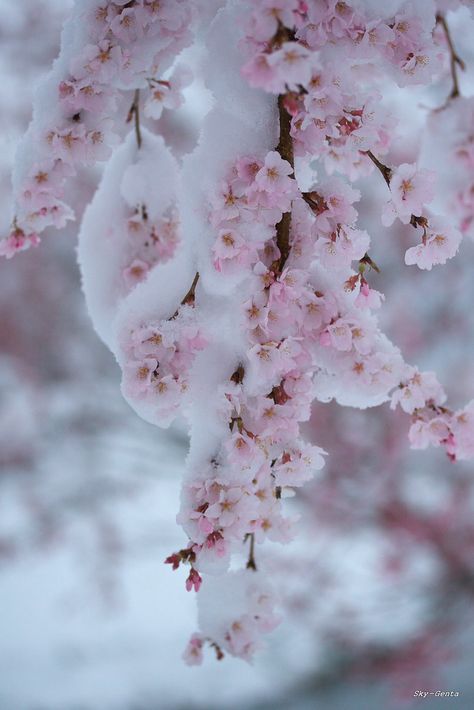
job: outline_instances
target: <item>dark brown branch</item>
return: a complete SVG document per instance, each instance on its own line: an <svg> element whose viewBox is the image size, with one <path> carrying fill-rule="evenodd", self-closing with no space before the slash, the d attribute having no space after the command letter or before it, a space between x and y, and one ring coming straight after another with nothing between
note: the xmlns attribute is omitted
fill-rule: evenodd
<svg viewBox="0 0 474 710"><path fill-rule="evenodd" d="M282 158L288 162L294 169L294 157L293 144L290 132L291 128L291 117L284 105L285 95L279 95L278 99L278 103L280 127L279 142L276 149Z"/></svg>
<svg viewBox="0 0 474 710"><path fill-rule="evenodd" d="M444 108L450 100L460 96L460 91L457 70L457 66L462 70L466 69L464 61L460 58L455 49L445 17L440 14L436 14L436 21L443 29L448 46L450 55L450 68L452 80L452 90L445 103L441 108Z"/></svg>
<svg viewBox="0 0 474 710"><path fill-rule="evenodd" d="M247 533L245 536L244 543L248 539L250 539L249 555L246 567L247 569L251 569L257 572L257 568L255 560L255 533Z"/></svg>
<svg viewBox="0 0 474 710"><path fill-rule="evenodd" d="M294 170L294 159L293 144L290 132L291 128L291 117L284 105L285 95L279 95L278 100L279 117L280 127L279 142L276 149L280 155L282 159L287 161ZM283 215L276 228L277 245L280 252L279 268L280 274L289 255L290 245L291 211Z"/></svg>
<svg viewBox="0 0 474 710"><path fill-rule="evenodd" d="M194 305L195 297L195 290L200 277L199 272L196 272L191 286L179 305ZM179 312L179 307L173 315L169 320L172 320L176 318Z"/></svg>
<svg viewBox="0 0 474 710"><path fill-rule="evenodd" d="M239 363L239 365L235 371L232 375L230 379L236 384L241 384L243 381L245 374L245 370L243 365Z"/></svg>
<svg viewBox="0 0 474 710"><path fill-rule="evenodd" d="M376 156L369 150L367 151L360 151L365 155L367 155L370 159L376 166L382 175L384 179L388 186L390 186L390 182L392 175L392 170L387 166L380 162Z"/></svg>
<svg viewBox="0 0 474 710"><path fill-rule="evenodd" d="M182 300L180 305L193 305L195 298L195 290L200 277L199 272L196 272L192 283L190 288L185 296Z"/></svg>
<svg viewBox="0 0 474 710"><path fill-rule="evenodd" d="M140 108L139 103L140 89L135 89L134 99L129 111L127 118L127 123L131 122L132 118L134 118L135 131L137 144L138 148L141 148L142 143L142 139L140 123Z"/></svg>

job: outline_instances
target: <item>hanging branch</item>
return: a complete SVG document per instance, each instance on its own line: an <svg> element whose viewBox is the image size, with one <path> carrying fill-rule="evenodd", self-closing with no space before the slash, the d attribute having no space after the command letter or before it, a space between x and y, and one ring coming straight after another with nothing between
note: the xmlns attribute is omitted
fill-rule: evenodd
<svg viewBox="0 0 474 710"><path fill-rule="evenodd" d="M444 105L440 107L439 111L448 104L450 100L455 98L461 95L460 92L457 70L458 66L461 70L465 70L465 63L459 56L456 51L452 40L448 25L444 16L440 14L436 14L436 21L443 29L448 46L450 55L450 68L452 80L452 89Z"/></svg>

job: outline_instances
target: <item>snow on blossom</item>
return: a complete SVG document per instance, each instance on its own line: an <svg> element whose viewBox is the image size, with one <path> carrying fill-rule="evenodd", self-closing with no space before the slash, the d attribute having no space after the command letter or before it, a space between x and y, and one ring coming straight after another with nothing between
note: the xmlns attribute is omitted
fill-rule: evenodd
<svg viewBox="0 0 474 710"><path fill-rule="evenodd" d="M177 0L173 7L152 9L151 5L138 3L130 7L121 7L120 3L111 4L104 13L99 3L94 10L77 2L65 28L60 55L52 70L39 87L37 100L41 107L34 115L30 128L19 148L14 177L14 186L16 202L15 224L26 236L21 243L11 240L0 251L10 255L35 243L36 236L51 224L61 229L67 220L73 217L72 210L61 203L66 178L75 175L80 165L90 165L107 160L117 143L120 130L115 125L117 100L124 88L140 88L147 74L152 75L159 60L161 70L166 69L180 51L190 40L194 4L189 0ZM32 162L41 164L53 156L57 164L69 166L69 171L56 170L50 177L48 195L42 188L42 183L28 185L37 204L34 214L24 206L22 199L29 178L28 169ZM187 80L183 72L177 68L175 78L177 91L185 85ZM179 99L173 90L168 100L170 106L177 105ZM58 219L58 206L62 215ZM57 97L55 106L53 96Z"/></svg>
<svg viewBox="0 0 474 710"><path fill-rule="evenodd" d="M224 652L249 661L258 649L262 648L264 635L269 634L278 624L280 619L275 610L277 601L275 593L262 572L250 570L241 570L216 579L212 585L206 581L198 597L198 612L200 635L210 639Z"/></svg>
<svg viewBox="0 0 474 710"><path fill-rule="evenodd" d="M203 658L203 640L201 634L193 634L190 639L186 648L183 654L183 659L187 665L201 665Z"/></svg>
<svg viewBox="0 0 474 710"><path fill-rule="evenodd" d="M181 407L186 406L188 390L188 373L197 353L206 347L206 340L195 321L193 308L183 305L175 317L162 321L148 322L128 332L121 340L121 348L124 365L122 388L124 396L140 413L145 418L153 423L158 423L162 426L168 426L178 413Z"/></svg>

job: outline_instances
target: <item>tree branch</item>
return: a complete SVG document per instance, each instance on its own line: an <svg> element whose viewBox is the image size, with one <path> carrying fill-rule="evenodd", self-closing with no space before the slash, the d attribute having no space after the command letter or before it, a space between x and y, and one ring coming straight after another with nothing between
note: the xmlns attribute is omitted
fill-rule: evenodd
<svg viewBox="0 0 474 710"><path fill-rule="evenodd" d="M276 149L282 159L290 163L291 166L294 170L294 157L293 144L290 132L291 128L291 117L284 105L285 95L278 95L278 102L280 129L279 142ZM284 214L276 227L277 246L280 252L280 258L278 267L280 272L282 271L289 255L290 245L291 211Z"/></svg>
<svg viewBox="0 0 474 710"><path fill-rule="evenodd" d="M366 151L360 151L365 155L367 155L370 159L376 166L381 173L386 183L390 188L390 182L392 175L392 169L380 162L372 152L370 150Z"/></svg>
<svg viewBox="0 0 474 710"><path fill-rule="evenodd" d="M194 305L195 297L195 290L200 277L199 272L196 272L191 286L186 294L180 303L180 305ZM173 315L169 320L172 320L176 318L179 312L179 306Z"/></svg>
<svg viewBox="0 0 474 710"><path fill-rule="evenodd" d="M246 567L247 569L251 569L257 572L257 568L255 560L255 533L247 533L245 536L244 543L248 539L250 539L249 555Z"/></svg>
<svg viewBox="0 0 474 710"><path fill-rule="evenodd" d="M126 122L130 123L133 117L135 120L135 130L137 145L140 149L142 144L142 139L140 123L140 109L139 105L140 89L135 89L134 99L129 111Z"/></svg>

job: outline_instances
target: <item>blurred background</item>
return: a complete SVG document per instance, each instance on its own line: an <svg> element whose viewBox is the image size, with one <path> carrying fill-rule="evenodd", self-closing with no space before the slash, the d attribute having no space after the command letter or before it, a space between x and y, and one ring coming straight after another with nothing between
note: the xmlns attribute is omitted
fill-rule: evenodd
<svg viewBox="0 0 474 710"><path fill-rule="evenodd" d="M273 546L266 551L282 596L285 619L253 666L228 658L219 663L209 656L202 667L187 668L180 656L196 624L194 597L184 590L184 578L162 562L184 539L174 520L188 440L180 429L162 432L139 420L120 397L118 366L94 333L86 313L75 256L76 225L46 237L40 248L0 263L0 710L82 710L343 709L417 706L414 691L459 691L460 698L428 700L436 707L474 708L473 652L474 648L474 473L472 464L452 464L441 451L409 452L407 438L408 420L384 407L364 412L316 404L306 435L330 452L324 472L291 503L302 514L297 540L286 547ZM403 255L412 237L410 228L383 230L378 219L386 187L376 174L362 182L361 220L373 235L373 256L382 274L371 274L371 285L387 293L381 316L387 334L401 347L406 359L425 369L436 369L455 407L474 397L474 315L473 242L466 238L460 256L437 272L427 273L403 266ZM33 89L58 52L60 26L71 0L0 0L0 231L8 230L11 198L10 173L15 147L30 119ZM422 130L423 98L410 91L393 97L393 106L417 106L403 120L412 122L412 140L396 143L390 156L394 161L415 160ZM451 21L459 54L474 66L467 15L460 13ZM72 198L79 218L100 176L91 170L75 181ZM439 97L449 92L449 84L440 83ZM469 86L469 70L463 80Z"/></svg>

